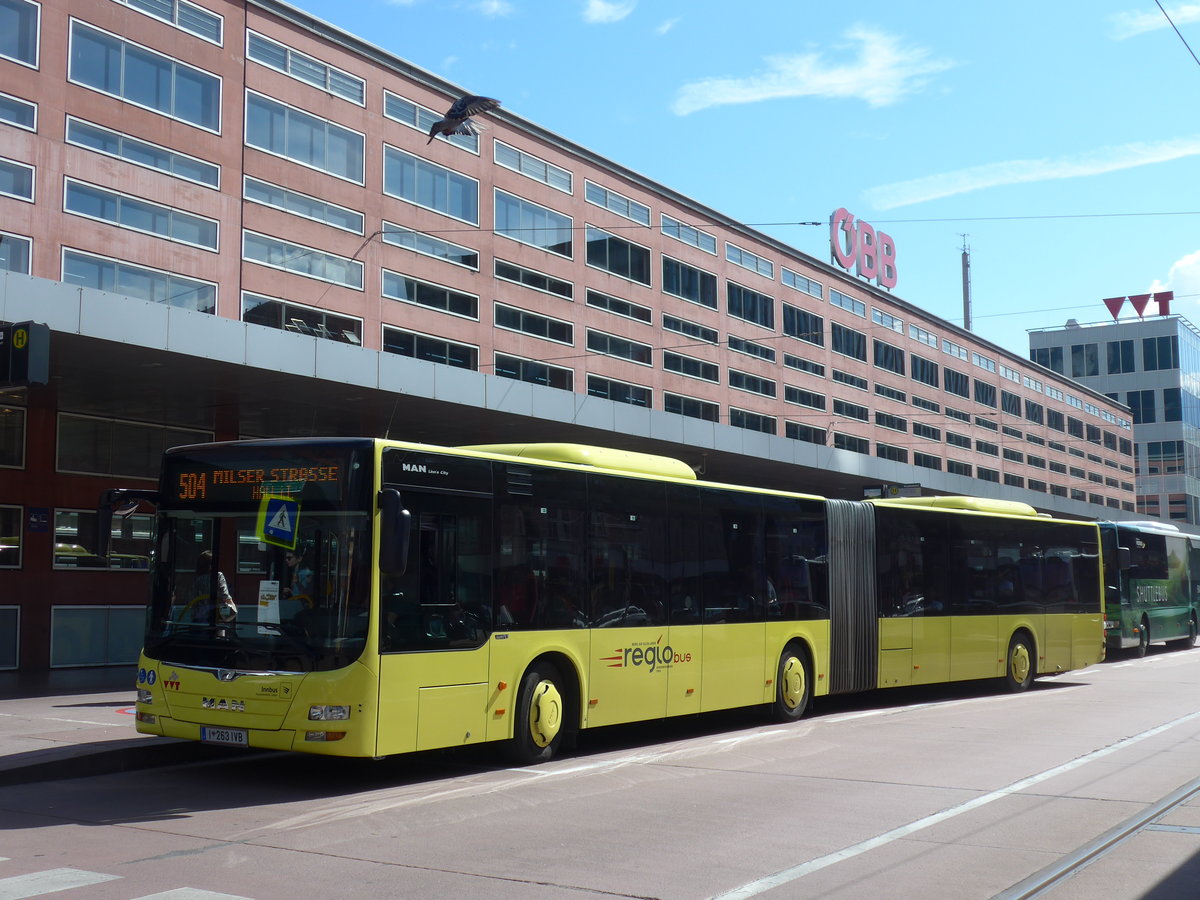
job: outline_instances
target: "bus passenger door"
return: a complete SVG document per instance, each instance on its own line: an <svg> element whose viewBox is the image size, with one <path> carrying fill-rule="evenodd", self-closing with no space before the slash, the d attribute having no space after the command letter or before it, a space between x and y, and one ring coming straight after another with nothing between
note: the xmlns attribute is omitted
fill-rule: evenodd
<svg viewBox="0 0 1200 900"><path fill-rule="evenodd" d="M411 514L411 532L406 571L400 575L382 575L380 595L380 641L379 754L387 754L481 742L485 736L489 670L489 638L492 630L491 595L491 500L401 489L402 501Z"/></svg>

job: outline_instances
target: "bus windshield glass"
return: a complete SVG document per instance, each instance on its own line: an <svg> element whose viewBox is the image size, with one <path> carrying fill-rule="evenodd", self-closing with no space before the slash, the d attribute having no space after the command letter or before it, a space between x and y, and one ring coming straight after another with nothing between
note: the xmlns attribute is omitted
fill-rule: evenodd
<svg viewBox="0 0 1200 900"><path fill-rule="evenodd" d="M251 443L215 448L187 448L169 453L164 462L151 602L148 612L145 651L150 657L187 666L270 671L306 672L335 669L353 662L364 650L369 621L370 573L370 455L366 444L324 442L317 454L299 443L258 447Z"/></svg>

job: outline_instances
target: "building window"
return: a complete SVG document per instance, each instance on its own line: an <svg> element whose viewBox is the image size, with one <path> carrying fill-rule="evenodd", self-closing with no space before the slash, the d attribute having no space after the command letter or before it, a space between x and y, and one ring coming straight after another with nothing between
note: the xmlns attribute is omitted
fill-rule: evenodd
<svg viewBox="0 0 1200 900"><path fill-rule="evenodd" d="M917 451L914 451L913 458L913 463L917 466L940 471L942 468L942 462L941 458Z"/></svg>
<svg viewBox="0 0 1200 900"><path fill-rule="evenodd" d="M573 323L548 317L497 302L494 306L494 323L496 327L568 345L573 345Z"/></svg>
<svg viewBox="0 0 1200 900"><path fill-rule="evenodd" d="M212 314L216 312L216 284L113 260L76 251L63 249L63 281L70 283L176 307Z"/></svg>
<svg viewBox="0 0 1200 900"><path fill-rule="evenodd" d="M336 95L357 105L363 106L365 97L365 81L355 76L252 31L248 31L247 58L286 74L295 79L311 85L323 91Z"/></svg>
<svg viewBox="0 0 1200 900"><path fill-rule="evenodd" d="M866 439L834 432L834 445L835 449L840 449L867 455L870 451L870 442Z"/></svg>
<svg viewBox="0 0 1200 900"><path fill-rule="evenodd" d="M391 299L414 304L474 320L478 320L478 300L476 296L431 283L417 280L385 269L383 273L382 295Z"/></svg>
<svg viewBox="0 0 1200 900"><path fill-rule="evenodd" d="M622 337L587 328L586 335L586 346L589 351L628 360L637 364L649 366L653 364L651 346Z"/></svg>
<svg viewBox="0 0 1200 900"><path fill-rule="evenodd" d="M586 305L604 310L610 313L651 325L653 312L650 308L599 292L588 289L586 293Z"/></svg>
<svg viewBox="0 0 1200 900"><path fill-rule="evenodd" d="M6 403L0 403L0 468L23 468L25 463L26 412L24 408ZM6 533L0 529L0 539Z"/></svg>
<svg viewBox="0 0 1200 900"><path fill-rule="evenodd" d="M1152 423L1157 422L1154 390L1128 391L1128 405L1131 410L1134 425Z"/></svg>
<svg viewBox="0 0 1200 900"><path fill-rule="evenodd" d="M915 354L911 354L911 378L916 381L936 388L940 386L939 369L938 364Z"/></svg>
<svg viewBox="0 0 1200 900"><path fill-rule="evenodd" d="M256 294L244 292L242 296L242 321L359 346L362 342L362 320L339 315L319 309Z"/></svg>
<svg viewBox="0 0 1200 900"><path fill-rule="evenodd" d="M0 569L20 569L22 564L22 546L23 506L0 505ZM8 649L0 645L0 653Z"/></svg>
<svg viewBox="0 0 1200 900"><path fill-rule="evenodd" d="M1064 374L1064 356L1062 347L1048 347L1046 348L1036 348L1031 351L1031 359L1036 363L1060 374Z"/></svg>
<svg viewBox="0 0 1200 900"><path fill-rule="evenodd" d="M218 188L220 183L220 167L216 165L70 116L67 121L66 142L137 165L213 188Z"/></svg>
<svg viewBox="0 0 1200 900"><path fill-rule="evenodd" d="M891 414L877 411L875 414L875 424L880 427L907 433L908 428L908 424L905 418Z"/></svg>
<svg viewBox="0 0 1200 900"><path fill-rule="evenodd" d="M33 103L0 92L0 121L36 133L37 105Z"/></svg>
<svg viewBox="0 0 1200 900"><path fill-rule="evenodd" d="M728 374L729 387L763 396L773 398L777 396L777 385L775 381L730 368ZM771 433L775 433L773 428Z"/></svg>
<svg viewBox="0 0 1200 900"><path fill-rule="evenodd" d="M785 385L784 398L786 402L823 411L826 409L826 399L825 395L801 389L793 386Z"/></svg>
<svg viewBox="0 0 1200 900"><path fill-rule="evenodd" d="M970 398L970 380L967 374L945 367L943 369L943 387L946 392L965 398Z"/></svg>
<svg viewBox="0 0 1200 900"><path fill-rule="evenodd" d="M976 470L976 476L979 480L998 483L1000 479L998 471L980 466Z"/></svg>
<svg viewBox="0 0 1200 900"><path fill-rule="evenodd" d="M729 422L731 426L773 435L777 433L777 422L775 417L760 414L730 406Z"/></svg>
<svg viewBox="0 0 1200 900"><path fill-rule="evenodd" d="M831 349L835 352L865 362L867 358L866 351L866 335L837 323L831 323Z"/></svg>
<svg viewBox="0 0 1200 900"><path fill-rule="evenodd" d="M946 473L972 477L972 465L954 460L946 460Z"/></svg>
<svg viewBox="0 0 1200 900"><path fill-rule="evenodd" d="M652 408L651 397L652 393L650 389L643 386L634 385L608 378L588 374L587 379L587 393L591 396L645 408Z"/></svg>
<svg viewBox="0 0 1200 900"><path fill-rule="evenodd" d="M844 384L861 391L867 391L869 386L867 379L842 371L834 369L832 373L832 380L839 383Z"/></svg>
<svg viewBox="0 0 1200 900"><path fill-rule="evenodd" d="M1023 488L1025 485L1025 480L1023 477L1013 474L1005 473L1003 477L1004 485L1012 487Z"/></svg>
<svg viewBox="0 0 1200 900"><path fill-rule="evenodd" d="M785 420L785 436L792 439L823 446L827 443L828 437L825 429L810 426Z"/></svg>
<svg viewBox="0 0 1200 900"><path fill-rule="evenodd" d="M731 282L727 282L727 298L728 312L731 316L774 330L774 302L773 298Z"/></svg>
<svg viewBox="0 0 1200 900"><path fill-rule="evenodd" d="M995 361L990 358L976 352L972 351L972 361L974 365L989 372L994 373L997 371L997 366Z"/></svg>
<svg viewBox="0 0 1200 900"><path fill-rule="evenodd" d="M970 357L967 348L961 345L947 339L942 339L942 351L947 354L959 359L965 361Z"/></svg>
<svg viewBox="0 0 1200 900"><path fill-rule="evenodd" d="M717 280L715 275L662 255L662 288L663 292L712 309L717 309Z"/></svg>
<svg viewBox="0 0 1200 900"><path fill-rule="evenodd" d="M903 463L908 463L908 451L902 448L890 445L880 442L876 442L876 456L882 458Z"/></svg>
<svg viewBox="0 0 1200 900"><path fill-rule="evenodd" d="M573 369L555 366L538 361L497 353L495 357L495 374L499 376L568 391L573 391Z"/></svg>
<svg viewBox="0 0 1200 900"><path fill-rule="evenodd" d="M786 303L782 305L783 313L783 333L789 336L817 346L824 346L824 318Z"/></svg>
<svg viewBox="0 0 1200 900"><path fill-rule="evenodd" d="M976 402L995 409L997 404L995 386L976 379L974 382L974 397Z"/></svg>
<svg viewBox="0 0 1200 900"><path fill-rule="evenodd" d="M247 92L245 143L249 146L360 185L364 183L364 135L324 119L258 94ZM386 193L398 177L395 173L396 165L387 154L392 148L385 148L385 170L384 187Z"/></svg>
<svg viewBox="0 0 1200 900"><path fill-rule="evenodd" d="M413 333L386 326L383 330L383 350L389 352L412 358L474 371L478 369L478 347L447 340L443 338Z"/></svg>
<svg viewBox="0 0 1200 900"><path fill-rule="evenodd" d="M941 413L941 408L940 404L928 400L913 394L911 402L913 406L930 412L937 413Z"/></svg>
<svg viewBox="0 0 1200 900"><path fill-rule="evenodd" d="M1019 451L1007 448L1003 448L1003 458L1008 461L1019 463L1024 463L1024 454Z"/></svg>
<svg viewBox="0 0 1200 900"><path fill-rule="evenodd" d="M381 235L381 241L439 260L473 270L479 270L479 255L477 251L430 235L410 230L400 225L384 220Z"/></svg>
<svg viewBox="0 0 1200 900"><path fill-rule="evenodd" d="M1110 341L1106 342L1107 360L1107 374L1124 374L1136 371L1134 360L1134 340L1128 340Z"/></svg>
<svg viewBox="0 0 1200 900"><path fill-rule="evenodd" d="M1182 396L1180 388L1164 388L1163 393L1163 422L1175 422L1182 421ZM1105 438L1110 435L1106 431ZM1115 434L1113 438L1115 443Z"/></svg>
<svg viewBox="0 0 1200 900"><path fill-rule="evenodd" d="M902 376L905 375L905 352L900 348L879 340L873 340L874 366Z"/></svg>
<svg viewBox="0 0 1200 900"><path fill-rule="evenodd" d="M944 414L948 417L970 424L972 420L971 414L946 406ZM976 419L976 424L987 427L986 420ZM992 422L992 430L995 430L995 426Z"/></svg>
<svg viewBox="0 0 1200 900"><path fill-rule="evenodd" d="M876 383L874 389L876 394L896 401L902 403L907 403L907 395L904 391L900 391L881 383Z"/></svg>
<svg viewBox="0 0 1200 900"><path fill-rule="evenodd" d="M26 0L0 0L0 56L34 68L38 66L40 5Z"/></svg>
<svg viewBox="0 0 1200 900"><path fill-rule="evenodd" d="M210 42L218 45L222 44L223 17L184 0L116 0L140 12L159 19Z"/></svg>
<svg viewBox="0 0 1200 900"><path fill-rule="evenodd" d="M783 365L789 368L799 371L807 373L819 378L825 378L825 366L807 359L791 354L785 353L783 357Z"/></svg>
<svg viewBox="0 0 1200 900"><path fill-rule="evenodd" d="M997 444L985 441L975 440L975 446L976 452L992 456L999 456L999 448Z"/></svg>
<svg viewBox="0 0 1200 900"><path fill-rule="evenodd" d="M639 202L593 182L585 180L585 201L609 210L621 216L648 227L650 223L650 208Z"/></svg>
<svg viewBox="0 0 1200 900"><path fill-rule="evenodd" d="M663 370L714 383L719 383L719 367L715 364L670 351L663 350Z"/></svg>
<svg viewBox="0 0 1200 900"><path fill-rule="evenodd" d="M976 416L974 420L975 425L992 431L994 432L998 430L998 426L996 422L984 416ZM970 421L969 415L964 421Z"/></svg>
<svg viewBox="0 0 1200 900"><path fill-rule="evenodd" d="M494 157L496 164L512 170L532 179L546 184L570 195L573 190L573 178L571 172L519 149L497 140L494 143Z"/></svg>
<svg viewBox="0 0 1200 900"><path fill-rule="evenodd" d="M78 21L72 21L69 77L71 81L213 132L220 131L220 79L211 74L93 28Z"/></svg>
<svg viewBox="0 0 1200 900"><path fill-rule="evenodd" d="M770 279L774 280L774 263L750 251L739 247L726 241L725 245L726 253L726 260Z"/></svg>
<svg viewBox="0 0 1200 900"><path fill-rule="evenodd" d="M712 422L720 422L720 408L718 404L698 399L670 393L664 393L664 411Z"/></svg>
<svg viewBox="0 0 1200 900"><path fill-rule="evenodd" d="M384 95L384 116L416 129L426 136L434 124L442 119L442 114L385 90ZM460 148L477 155L479 151L479 136L475 134L452 134L443 136L446 141Z"/></svg>
<svg viewBox="0 0 1200 900"><path fill-rule="evenodd" d="M17 161L0 158L0 194L33 203L35 184L35 167Z"/></svg>
<svg viewBox="0 0 1200 900"><path fill-rule="evenodd" d="M899 334L903 334L904 328L902 320L895 316L873 307L871 313L871 318L874 323L883 327L891 330Z"/></svg>
<svg viewBox="0 0 1200 900"><path fill-rule="evenodd" d="M277 238L248 231L243 231L243 260L357 290L363 289L363 266L361 262Z"/></svg>
<svg viewBox="0 0 1200 900"><path fill-rule="evenodd" d="M1094 343L1088 344L1077 344L1071 346L1071 378L1096 376L1099 374L1098 355L1098 345Z"/></svg>
<svg viewBox="0 0 1200 900"><path fill-rule="evenodd" d="M829 300L830 304L838 307L864 318L866 317L866 307L865 303L830 287L830 296Z"/></svg>
<svg viewBox="0 0 1200 900"><path fill-rule="evenodd" d="M833 410L834 414L840 416L865 422L869 421L870 413L867 407L836 398L833 399Z"/></svg>
<svg viewBox="0 0 1200 900"><path fill-rule="evenodd" d="M908 331L910 338L935 349L939 346L939 342L938 336L914 324L910 324Z"/></svg>
<svg viewBox="0 0 1200 900"><path fill-rule="evenodd" d="M786 267L781 267L781 281L786 286L807 294L819 300L823 299L823 287L821 283L791 270Z"/></svg>
<svg viewBox="0 0 1200 900"><path fill-rule="evenodd" d="M941 430L937 428L918 422L912 422L912 433L916 436L928 440L941 442ZM946 438L949 439L949 434Z"/></svg>
<svg viewBox="0 0 1200 900"><path fill-rule="evenodd" d="M727 341L728 348L732 351L774 363L776 359L776 351L770 347L729 334Z"/></svg>
<svg viewBox="0 0 1200 900"><path fill-rule="evenodd" d="M1022 409L1022 401L1020 395L1001 390L1001 408L1004 413L1013 416L1021 417Z"/></svg>
<svg viewBox="0 0 1200 900"><path fill-rule="evenodd" d="M31 273L31 256L32 242L30 238L0 231L0 271L14 272L27 275Z"/></svg>
<svg viewBox="0 0 1200 900"><path fill-rule="evenodd" d="M573 284L538 271L516 265L496 258L494 265L494 273L497 278L515 283L531 289L555 295L568 300L573 300Z"/></svg>
<svg viewBox="0 0 1200 900"><path fill-rule="evenodd" d="M950 445L965 449L970 450L972 446L972 441L968 436L962 435L954 432L946 431L946 442Z"/></svg>
<svg viewBox="0 0 1200 900"><path fill-rule="evenodd" d="M476 226L479 220L479 190L477 180L391 147L384 146L384 193Z"/></svg>
<svg viewBox="0 0 1200 900"><path fill-rule="evenodd" d="M1178 336L1173 335L1158 337L1144 338L1142 342L1144 370L1149 371L1175 369L1179 367Z"/></svg>
<svg viewBox="0 0 1200 900"><path fill-rule="evenodd" d="M336 228L360 235L364 233L364 218L363 214L302 193L245 175L244 182L244 199Z"/></svg>
<svg viewBox="0 0 1200 900"><path fill-rule="evenodd" d="M216 252L218 245L218 224L215 220L201 217L142 199L125 195L66 178L64 193L64 211L126 229Z"/></svg>
<svg viewBox="0 0 1200 900"><path fill-rule="evenodd" d="M663 330L679 334L705 343L716 344L720 340L717 330L700 324L669 315L663 313L661 321Z"/></svg>
<svg viewBox="0 0 1200 900"><path fill-rule="evenodd" d="M651 255L648 248L626 241L588 224L586 228L587 250L587 264L638 283L651 286Z"/></svg>
<svg viewBox="0 0 1200 900"><path fill-rule="evenodd" d="M661 214L661 230L663 234L690 245L715 256L717 241L714 236L665 214Z"/></svg>
<svg viewBox="0 0 1200 900"><path fill-rule="evenodd" d="M1025 419L1038 424L1044 424L1044 408L1042 404L1026 399L1024 402Z"/></svg>
<svg viewBox="0 0 1200 900"><path fill-rule="evenodd" d="M53 569L148 569L152 546L152 515L135 515L113 519L109 553L107 560L96 555L98 522L96 512L54 509L54 529L55 545L53 561Z"/></svg>
<svg viewBox="0 0 1200 900"><path fill-rule="evenodd" d="M162 455L167 448L187 444L212 442L213 433L153 424L60 413L58 423L56 471L64 473L126 476L133 478L156 479L159 474Z"/></svg>

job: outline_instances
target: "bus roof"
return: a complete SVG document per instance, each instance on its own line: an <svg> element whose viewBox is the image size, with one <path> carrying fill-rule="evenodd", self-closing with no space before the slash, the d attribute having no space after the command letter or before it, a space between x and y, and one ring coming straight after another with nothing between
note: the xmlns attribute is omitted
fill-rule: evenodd
<svg viewBox="0 0 1200 900"><path fill-rule="evenodd" d="M964 510L984 513L1031 517L1035 517L1039 515L1035 508L1023 502L964 496L947 495L923 497L879 499L868 500L875 505L909 507L927 507L941 509Z"/></svg>
<svg viewBox="0 0 1200 900"><path fill-rule="evenodd" d="M615 471L621 471L652 476L689 480L697 480L693 469L682 461L674 458L624 450L571 443L530 443L526 444L489 444L460 446L459 449L548 461L590 466Z"/></svg>
<svg viewBox="0 0 1200 900"><path fill-rule="evenodd" d="M1145 531L1177 534L1182 533L1180 528L1174 524L1166 522L1151 520L1130 520L1124 521L1101 522L1101 524L1110 524L1122 528L1129 528L1141 531Z"/></svg>

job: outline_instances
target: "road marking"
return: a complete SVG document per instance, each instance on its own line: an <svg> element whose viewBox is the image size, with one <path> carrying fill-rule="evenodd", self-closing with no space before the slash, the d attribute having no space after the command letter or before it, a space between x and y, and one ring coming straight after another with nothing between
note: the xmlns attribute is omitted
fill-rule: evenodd
<svg viewBox="0 0 1200 900"><path fill-rule="evenodd" d="M712 900L741 900L787 884L827 867L886 845L917 832L1010 795L1128 747L1180 725L1200 718L1200 710L1145 731L1052 768L1020 780L1009 785L876 836L856 844L746 884L715 896Z"/></svg>
<svg viewBox="0 0 1200 900"><path fill-rule="evenodd" d="M181 888L139 897L132 900L253 900L242 896L190 888Z"/></svg>
<svg viewBox="0 0 1200 900"><path fill-rule="evenodd" d="M40 872L0 879L0 900L23 900L27 898L91 885L117 879L121 876L118 876L69 868L59 868Z"/></svg>

